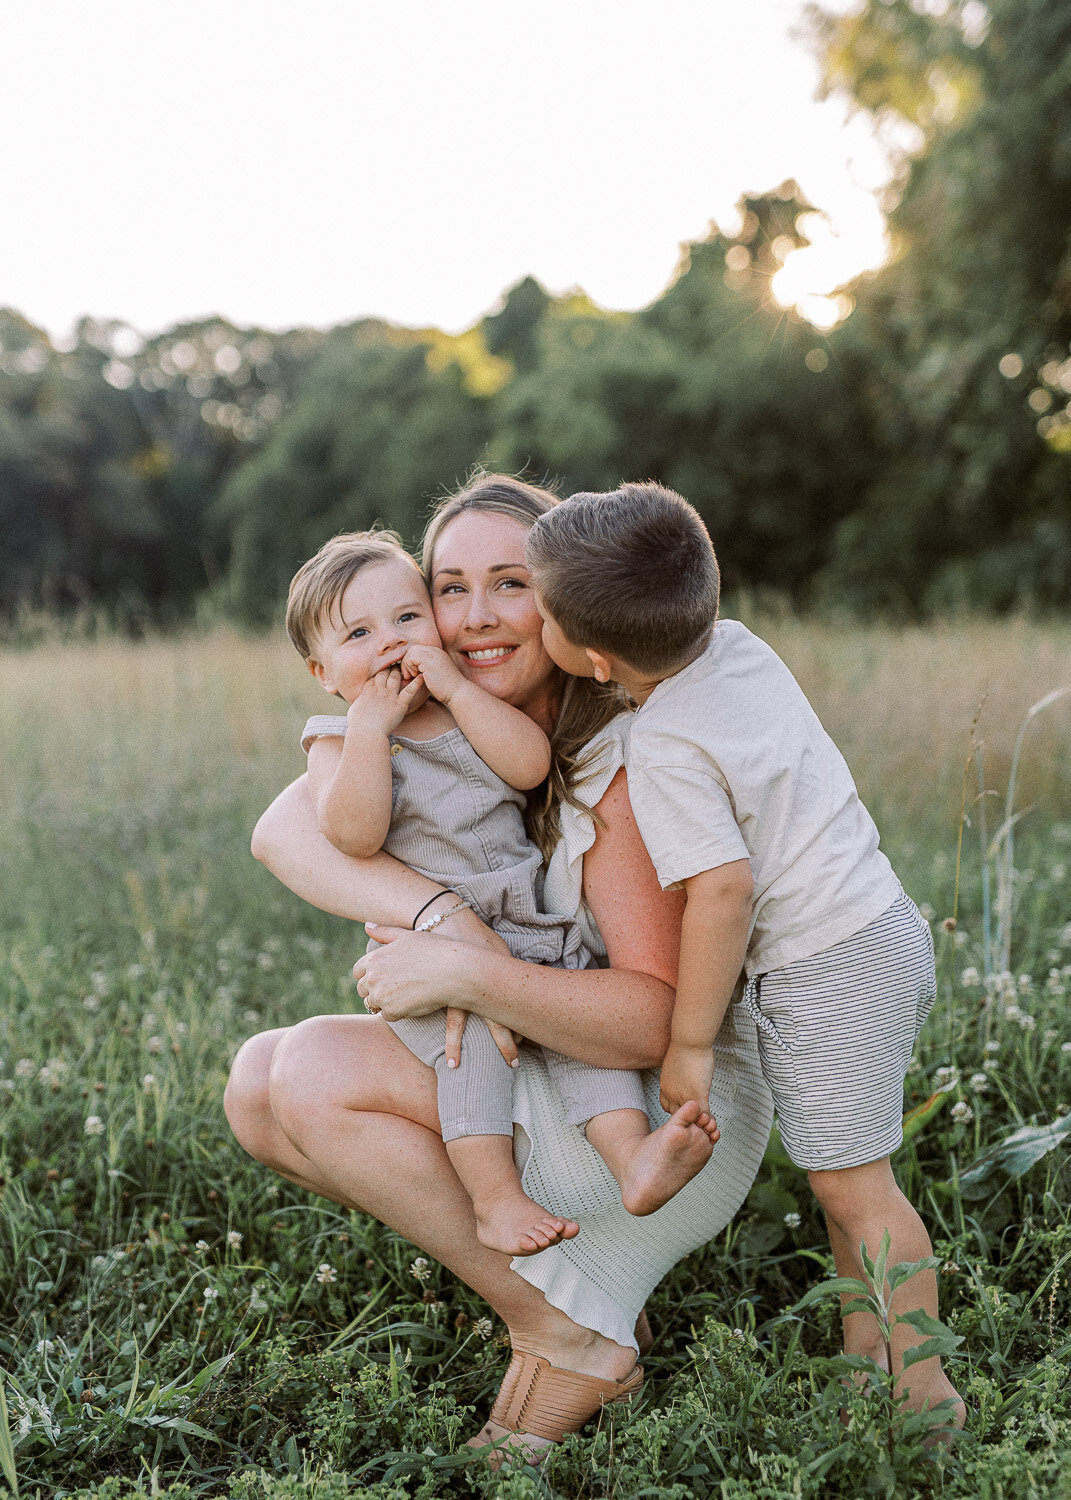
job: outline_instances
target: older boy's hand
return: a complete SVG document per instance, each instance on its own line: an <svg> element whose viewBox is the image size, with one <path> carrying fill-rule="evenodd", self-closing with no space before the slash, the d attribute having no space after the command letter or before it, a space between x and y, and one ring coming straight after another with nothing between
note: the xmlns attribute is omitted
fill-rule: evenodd
<svg viewBox="0 0 1071 1500"><path fill-rule="evenodd" d="M660 1076L660 1101L664 1109L671 1114L689 1101L695 1101L704 1112L709 1109L709 1095L713 1077L714 1056L711 1046L700 1047L671 1043L662 1065Z"/></svg>

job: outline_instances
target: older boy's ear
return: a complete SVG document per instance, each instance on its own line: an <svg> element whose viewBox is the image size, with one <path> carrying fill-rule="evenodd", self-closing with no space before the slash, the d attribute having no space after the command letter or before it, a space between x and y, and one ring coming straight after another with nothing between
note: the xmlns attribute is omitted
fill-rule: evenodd
<svg viewBox="0 0 1071 1500"><path fill-rule="evenodd" d="M612 680L612 663L611 658L591 648L584 648L585 654L591 663L593 670L592 674L597 682L605 684Z"/></svg>

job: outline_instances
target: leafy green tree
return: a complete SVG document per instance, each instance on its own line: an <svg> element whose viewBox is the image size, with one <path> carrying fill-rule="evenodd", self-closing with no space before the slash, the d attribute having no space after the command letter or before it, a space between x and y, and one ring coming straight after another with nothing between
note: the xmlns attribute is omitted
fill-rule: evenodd
<svg viewBox="0 0 1071 1500"><path fill-rule="evenodd" d="M884 457L859 509L840 524L823 582L830 593L863 603L914 607L956 604L1004 607L1027 601L1071 602L1071 87L1071 9L1061 0L950 0L946 7L868 0L856 14L836 16L812 11L829 91L845 91L885 127L914 131L912 152L904 152L890 223L896 253L892 265L856 289L858 311L831 343L868 368L868 405L882 437Z"/></svg>

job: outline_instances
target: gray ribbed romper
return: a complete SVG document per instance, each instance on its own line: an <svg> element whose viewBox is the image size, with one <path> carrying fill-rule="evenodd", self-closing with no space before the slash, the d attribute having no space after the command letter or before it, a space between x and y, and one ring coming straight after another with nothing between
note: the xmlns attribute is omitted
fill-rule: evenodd
<svg viewBox="0 0 1071 1500"><path fill-rule="evenodd" d="M526 836L523 820L524 795L493 773L457 728L426 742L391 735L392 809L390 829L382 847L399 861L470 901L480 917L504 939L515 958L571 969L586 968L593 960L573 919L541 913L542 855ZM439 1113L444 1141L475 1135L513 1135L513 1072L499 1052L484 1021L471 1015L465 1029L460 1066L451 1070L445 1063L445 1010L388 1024L410 1052L437 1071ZM630 1070L601 1068L540 1048L570 1123L583 1128L593 1116L617 1109L646 1109L640 1075ZM303 749L316 737L344 737L348 720L342 716L317 715L308 720L302 735Z"/></svg>

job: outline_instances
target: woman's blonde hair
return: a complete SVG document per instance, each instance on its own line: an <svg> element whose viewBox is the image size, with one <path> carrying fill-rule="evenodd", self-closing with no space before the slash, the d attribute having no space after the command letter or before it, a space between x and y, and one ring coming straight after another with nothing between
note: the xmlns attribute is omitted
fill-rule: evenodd
<svg viewBox="0 0 1071 1500"><path fill-rule="evenodd" d="M554 690L559 710L550 738L552 752L551 771L546 780L529 794L526 822L530 837L548 860L560 836L560 808L562 804L588 811L575 792L589 773L584 747L609 722L630 705L622 690L613 684L603 685L591 679L573 677L555 667ZM530 529L540 517L559 503L559 498L549 491L509 476L477 470L460 491L439 501L425 531L421 558L426 578L430 580L436 543L447 525L461 514L471 511L504 514Z"/></svg>

